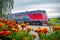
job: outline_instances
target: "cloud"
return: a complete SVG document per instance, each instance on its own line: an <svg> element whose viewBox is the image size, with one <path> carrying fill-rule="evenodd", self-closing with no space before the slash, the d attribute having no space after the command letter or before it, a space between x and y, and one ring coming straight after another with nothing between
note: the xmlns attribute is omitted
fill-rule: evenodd
<svg viewBox="0 0 60 40"><path fill-rule="evenodd" d="M13 8L12 13L22 12L26 11L39 10L46 10L48 17L51 17L60 16L59 13L60 15L60 2L59 4L60 0L15 0L14 9Z"/></svg>
<svg viewBox="0 0 60 40"><path fill-rule="evenodd" d="M56 2L60 2L60 0L14 0L15 3L28 3L35 2L46 3L50 3L53 2L51 3Z"/></svg>
<svg viewBox="0 0 60 40"><path fill-rule="evenodd" d="M60 3L60 0L14 0L15 2L14 3L14 7L18 7L19 5L19 7L26 6L34 4L43 4L47 3L45 4L54 3Z"/></svg>
<svg viewBox="0 0 60 40"><path fill-rule="evenodd" d="M55 10L59 10L60 6L59 7L60 3L56 3L50 4L52 3L48 4L35 4L27 6L19 7L21 6L18 7L13 9L13 11L16 11L14 12L19 11L17 12L21 11L25 10L23 11L30 10L47 10L45 11L49 10L47 11Z"/></svg>

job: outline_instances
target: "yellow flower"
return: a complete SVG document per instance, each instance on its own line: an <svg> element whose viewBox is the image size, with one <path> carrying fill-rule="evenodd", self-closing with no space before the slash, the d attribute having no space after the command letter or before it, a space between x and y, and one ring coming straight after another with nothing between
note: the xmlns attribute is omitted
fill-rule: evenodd
<svg viewBox="0 0 60 40"><path fill-rule="evenodd" d="M26 21L26 25L29 25L31 23L27 22Z"/></svg>
<svg viewBox="0 0 60 40"><path fill-rule="evenodd" d="M12 24L16 24L16 21L15 20L11 20Z"/></svg>
<svg viewBox="0 0 60 40"><path fill-rule="evenodd" d="M14 40L16 39L11 39Z"/></svg>
<svg viewBox="0 0 60 40"><path fill-rule="evenodd" d="M29 38L28 37L24 37L23 40L29 40Z"/></svg>
<svg viewBox="0 0 60 40"><path fill-rule="evenodd" d="M13 28L11 30L16 32L20 30L19 29Z"/></svg>
<svg viewBox="0 0 60 40"><path fill-rule="evenodd" d="M26 26L23 22L21 25L22 28L26 27Z"/></svg>
<svg viewBox="0 0 60 40"><path fill-rule="evenodd" d="M12 31L15 31L17 29L13 28L12 27Z"/></svg>
<svg viewBox="0 0 60 40"><path fill-rule="evenodd" d="M33 35L34 38L37 38L37 34L35 32Z"/></svg>
<svg viewBox="0 0 60 40"><path fill-rule="evenodd" d="M2 27L4 27L4 23L0 22L0 27L4 28Z"/></svg>
<svg viewBox="0 0 60 40"><path fill-rule="evenodd" d="M27 27L26 30L29 31L32 29L29 27Z"/></svg>
<svg viewBox="0 0 60 40"><path fill-rule="evenodd" d="M4 18L0 18L0 21L4 21Z"/></svg>
<svg viewBox="0 0 60 40"><path fill-rule="evenodd" d="M55 31L56 30L60 30L60 27L58 26L53 26L53 30Z"/></svg>

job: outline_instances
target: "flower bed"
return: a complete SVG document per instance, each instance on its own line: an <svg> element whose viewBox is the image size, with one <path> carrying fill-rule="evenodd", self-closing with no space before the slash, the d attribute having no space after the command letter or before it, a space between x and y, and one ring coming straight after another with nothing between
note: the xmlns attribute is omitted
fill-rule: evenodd
<svg viewBox="0 0 60 40"><path fill-rule="evenodd" d="M35 40L35 38L39 37L39 40L60 40L60 26L54 26L50 27L50 31L48 28L42 28L38 27L34 30L32 28L28 27L29 26L23 23L21 25L20 23L20 27L17 26L19 26L15 21L16 20L7 20L3 18L0 18L0 40ZM34 31L34 33L35 34L30 34L30 31ZM51 30L52 28L52 32ZM50 25L49 24L49 26L50 26Z"/></svg>
<svg viewBox="0 0 60 40"><path fill-rule="evenodd" d="M17 26L20 26L14 21L16 20L7 20L3 18L0 18L0 39L3 40L33 40L34 39L33 35L29 33L31 30L31 28L29 27L25 27L27 26L23 23L21 24L21 28L23 29L21 29ZM24 28L25 28L25 29L24 30Z"/></svg>

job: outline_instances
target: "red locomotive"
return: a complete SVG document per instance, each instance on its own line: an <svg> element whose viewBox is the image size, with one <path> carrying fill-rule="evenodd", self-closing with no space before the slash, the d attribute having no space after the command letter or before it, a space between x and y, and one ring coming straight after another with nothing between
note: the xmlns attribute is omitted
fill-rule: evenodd
<svg viewBox="0 0 60 40"><path fill-rule="evenodd" d="M13 19L17 21L17 23L18 23L25 22L23 23L29 22L31 24L38 25L36 24L42 25L42 24L47 22L48 20L48 18L45 10L38 10L34 11L29 11L17 13L13 14Z"/></svg>

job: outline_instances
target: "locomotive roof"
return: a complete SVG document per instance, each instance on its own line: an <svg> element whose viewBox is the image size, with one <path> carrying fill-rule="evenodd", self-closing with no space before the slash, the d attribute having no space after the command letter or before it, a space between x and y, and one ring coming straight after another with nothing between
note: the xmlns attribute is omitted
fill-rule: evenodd
<svg viewBox="0 0 60 40"><path fill-rule="evenodd" d="M46 13L46 11L44 10L37 10L33 11L28 11L24 12L14 13L15 14L25 14L34 13L38 13L42 12Z"/></svg>

